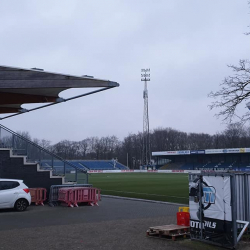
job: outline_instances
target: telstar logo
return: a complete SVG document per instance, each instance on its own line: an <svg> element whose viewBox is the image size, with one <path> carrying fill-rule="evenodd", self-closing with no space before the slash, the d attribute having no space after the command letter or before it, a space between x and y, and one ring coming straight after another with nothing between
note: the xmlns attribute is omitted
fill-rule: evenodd
<svg viewBox="0 0 250 250"><path fill-rule="evenodd" d="M210 228L215 229L216 227L216 222L206 221L204 221L203 224L203 228L207 227ZM190 226L194 228L201 228L201 223L198 221L190 221Z"/></svg>
<svg viewBox="0 0 250 250"><path fill-rule="evenodd" d="M204 203L211 204L215 204L216 192L214 187L210 186L205 186L204 188L203 186L204 199Z"/></svg>

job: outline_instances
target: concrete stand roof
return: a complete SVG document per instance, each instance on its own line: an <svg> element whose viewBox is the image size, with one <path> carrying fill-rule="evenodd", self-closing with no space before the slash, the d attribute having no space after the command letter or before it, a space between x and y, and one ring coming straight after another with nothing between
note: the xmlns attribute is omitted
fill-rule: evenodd
<svg viewBox="0 0 250 250"><path fill-rule="evenodd" d="M0 114L9 113L18 113L22 111L21 105L26 103L53 103L60 102L59 93L62 91L72 88L109 88L118 87L119 83L106 80L97 79L90 76L74 76L70 75L46 72L41 69L27 69L4 66L0 66Z"/></svg>

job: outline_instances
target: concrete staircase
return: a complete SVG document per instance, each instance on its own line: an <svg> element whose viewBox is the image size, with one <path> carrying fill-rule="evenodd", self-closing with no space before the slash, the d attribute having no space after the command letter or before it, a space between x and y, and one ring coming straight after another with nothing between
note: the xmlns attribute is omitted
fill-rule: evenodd
<svg viewBox="0 0 250 250"><path fill-rule="evenodd" d="M20 179L24 180L24 182L29 188L36 187L43 187L49 189L51 185L60 185L65 184L65 177L61 176L56 176L52 174L52 170L44 170L40 169L39 163L31 163L26 161L26 156L18 155L13 155L12 149L0 148L0 178Z"/></svg>

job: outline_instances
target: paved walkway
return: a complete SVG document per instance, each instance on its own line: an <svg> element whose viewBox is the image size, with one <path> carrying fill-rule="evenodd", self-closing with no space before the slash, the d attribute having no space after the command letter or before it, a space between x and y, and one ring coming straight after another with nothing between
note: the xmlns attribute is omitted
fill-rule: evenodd
<svg viewBox="0 0 250 250"><path fill-rule="evenodd" d="M44 249L49 250L79 249L92 250L101 249L108 250L117 249L126 250L131 249L142 250L153 249L162 250L171 249L176 250L185 249L218 249L216 248L188 240L182 240L174 242L170 240L153 239L146 237L146 230L151 226L176 223L176 213L179 207L175 205L160 204L107 198L103 198L99 207L82 206L78 208L39 206L39 207L32 206L25 212L19 213L12 211L0 211L0 249L7 250L13 249L40 250ZM249 249L246 245L242 245L239 249Z"/></svg>

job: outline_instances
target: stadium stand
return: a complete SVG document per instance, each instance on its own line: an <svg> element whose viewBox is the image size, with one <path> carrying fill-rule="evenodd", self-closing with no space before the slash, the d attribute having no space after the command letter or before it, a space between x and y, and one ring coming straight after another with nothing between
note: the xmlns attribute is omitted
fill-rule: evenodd
<svg viewBox="0 0 250 250"><path fill-rule="evenodd" d="M114 169L114 165L113 163L112 165L110 161L79 161L80 164L84 166L90 170L114 170L115 168Z"/></svg>
<svg viewBox="0 0 250 250"><path fill-rule="evenodd" d="M116 168L120 170L127 170L128 168L128 167L118 162L116 164Z"/></svg>
<svg viewBox="0 0 250 250"><path fill-rule="evenodd" d="M250 148L227 148L225 149L208 149L192 150L170 151L152 152L152 157L156 165L156 169L183 170L225 170L246 171L250 171Z"/></svg>
<svg viewBox="0 0 250 250"><path fill-rule="evenodd" d="M176 162L169 162L168 164L164 165L165 166L159 168L159 170L169 169L173 170L178 169L182 169L182 167L184 163L182 162L174 163Z"/></svg>

